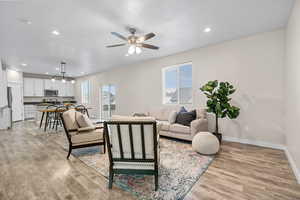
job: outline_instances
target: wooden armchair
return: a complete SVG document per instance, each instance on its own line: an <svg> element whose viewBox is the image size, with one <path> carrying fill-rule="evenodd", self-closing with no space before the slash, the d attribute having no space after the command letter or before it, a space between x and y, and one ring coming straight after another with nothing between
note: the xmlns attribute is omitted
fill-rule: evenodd
<svg viewBox="0 0 300 200"><path fill-rule="evenodd" d="M104 122L104 134L106 139L108 150L108 154L110 163L109 168L109 188L112 188L113 178L114 174L137 174L154 175L155 179L155 190L159 189L158 188L158 170L159 158L158 139L156 123L153 119L148 119L136 118L132 121L116 121ZM135 121L140 120L142 121Z"/></svg>
<svg viewBox="0 0 300 200"><path fill-rule="evenodd" d="M92 126L84 127L80 127L76 119L79 115L82 115L82 113L78 112L73 109L72 109L60 114L63 125L69 144L69 151L67 156L67 160L68 159L71 153L72 149L88 147L92 146L103 145L104 147L104 154L105 152L105 139L103 136L103 128L101 127Z"/></svg>

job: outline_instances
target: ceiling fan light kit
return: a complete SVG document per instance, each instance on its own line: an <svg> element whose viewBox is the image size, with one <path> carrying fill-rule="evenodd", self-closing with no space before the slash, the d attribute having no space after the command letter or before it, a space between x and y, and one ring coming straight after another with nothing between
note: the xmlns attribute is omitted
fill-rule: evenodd
<svg viewBox="0 0 300 200"><path fill-rule="evenodd" d="M56 75L51 77L51 81L54 82L55 82L57 78L58 80L60 76L61 76L61 79L62 83L66 83L66 77L65 79L66 69L66 62L63 62L63 60L60 64L60 69L59 67L60 72L59 72L61 75ZM72 85L73 83L74 85L75 81L73 78L71 81Z"/></svg>
<svg viewBox="0 0 300 200"><path fill-rule="evenodd" d="M135 54L139 54L142 52L142 48L146 48L150 49L157 50L160 48L158 47L153 45L142 43L145 41L150 39L154 37L156 35L153 33L149 33L143 36L137 36L135 35L136 31L137 30L133 28L129 28L129 32L132 34L130 36L126 37L116 32L111 32L111 34L127 42L125 43L112 45L108 45L107 48L117 47L122 46L129 45L128 51L128 55L127 53L126 56Z"/></svg>

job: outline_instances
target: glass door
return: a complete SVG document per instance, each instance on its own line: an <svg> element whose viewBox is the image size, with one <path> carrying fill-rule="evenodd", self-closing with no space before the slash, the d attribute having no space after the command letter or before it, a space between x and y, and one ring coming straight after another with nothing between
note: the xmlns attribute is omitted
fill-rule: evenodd
<svg viewBox="0 0 300 200"><path fill-rule="evenodd" d="M101 89L101 119L106 120L111 118L111 116L115 113L116 107L116 103L115 99L116 95L116 87L113 85L103 85Z"/></svg>

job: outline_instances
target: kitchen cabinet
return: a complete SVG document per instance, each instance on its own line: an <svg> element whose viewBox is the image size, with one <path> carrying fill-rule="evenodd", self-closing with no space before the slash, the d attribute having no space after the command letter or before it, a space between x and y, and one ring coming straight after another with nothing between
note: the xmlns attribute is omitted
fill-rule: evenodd
<svg viewBox="0 0 300 200"><path fill-rule="evenodd" d="M35 93L34 91L34 96L44 96L44 80L42 79L34 79L34 89Z"/></svg>
<svg viewBox="0 0 300 200"><path fill-rule="evenodd" d="M37 109L35 105L25 105L24 108L24 116L25 120L28 119L32 119L36 117Z"/></svg>
<svg viewBox="0 0 300 200"><path fill-rule="evenodd" d="M65 86L66 88L66 83L64 83L61 81L57 81L56 84L58 92L58 96L66 96L66 89Z"/></svg>
<svg viewBox="0 0 300 200"><path fill-rule="evenodd" d="M69 97L74 96L74 83L73 85L71 81L66 81L65 83L61 82L63 81L57 80L54 82L49 79L47 79L29 78L25 77L24 80L24 96L27 97L43 97L44 95L44 90L58 90L58 96L62 97L67 96Z"/></svg>
<svg viewBox="0 0 300 200"><path fill-rule="evenodd" d="M34 96L34 79L32 78L24 78L23 84L24 90L24 96Z"/></svg>
<svg viewBox="0 0 300 200"><path fill-rule="evenodd" d="M71 81L67 81L66 83L65 90L66 88L66 92L65 95L68 96L74 96L74 84L71 83Z"/></svg>
<svg viewBox="0 0 300 200"><path fill-rule="evenodd" d="M28 97L39 96L44 96L44 81L43 79L31 78L24 78L24 96L30 96Z"/></svg>
<svg viewBox="0 0 300 200"><path fill-rule="evenodd" d="M46 79L44 80L45 84L45 88L43 89L48 90L57 90L57 81L54 82L49 79Z"/></svg>

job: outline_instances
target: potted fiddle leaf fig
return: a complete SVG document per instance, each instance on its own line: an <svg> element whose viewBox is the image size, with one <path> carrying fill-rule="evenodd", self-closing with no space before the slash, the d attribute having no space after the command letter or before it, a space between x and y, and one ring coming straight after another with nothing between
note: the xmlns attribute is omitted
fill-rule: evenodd
<svg viewBox="0 0 300 200"><path fill-rule="evenodd" d="M238 117L240 112L240 108L237 107L230 104L231 99L229 96L233 94L236 90L233 85L227 82L219 82L217 80L213 81L210 81L201 87L200 89L208 99L207 102L207 112L212 113L215 115L215 119L216 125L214 134L216 135L220 142L221 142L222 138L222 134L220 133L219 132L219 126L218 119L227 117L231 119L234 119Z"/></svg>

